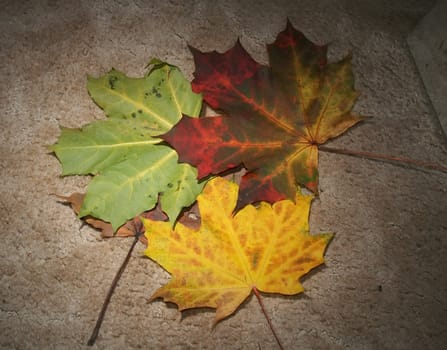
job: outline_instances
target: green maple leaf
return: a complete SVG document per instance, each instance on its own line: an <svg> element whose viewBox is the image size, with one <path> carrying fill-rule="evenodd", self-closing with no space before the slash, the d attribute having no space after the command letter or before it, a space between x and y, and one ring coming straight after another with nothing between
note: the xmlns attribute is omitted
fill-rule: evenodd
<svg viewBox="0 0 447 350"><path fill-rule="evenodd" d="M150 210L156 205L159 195L163 211L167 214L172 224L183 208L192 204L204 185L197 182L197 170L186 164L179 164L177 153L168 146L158 144L163 141L156 136L168 131L180 120L183 114L193 117L199 116L202 101L201 96L192 92L190 84L184 77L178 68L157 60L151 60L153 67L144 78L131 78L114 69L101 78L88 78L88 90L92 98L104 111L108 119L94 122L80 129L62 129L58 142L50 147L62 163L62 175L95 175L88 187L86 196L79 214L80 218L89 215L111 223L116 231L124 222L146 210Z"/></svg>

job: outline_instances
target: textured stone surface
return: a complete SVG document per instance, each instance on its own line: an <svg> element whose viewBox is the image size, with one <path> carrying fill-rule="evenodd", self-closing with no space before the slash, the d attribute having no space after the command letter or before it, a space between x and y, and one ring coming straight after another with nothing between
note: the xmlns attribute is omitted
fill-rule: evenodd
<svg viewBox="0 0 447 350"><path fill-rule="evenodd" d="M6 349L83 349L93 327L107 289L131 241L122 239L100 240L97 232L82 225L69 208L56 202L51 193L67 194L84 189L89 179L81 177L60 178L60 165L44 146L56 142L60 126L77 127L103 116L86 92L86 75L99 76L114 67L134 76L141 75L150 57L157 57L177 65L190 77L194 68L187 42L202 50L227 50L238 37L255 59L266 62L265 46L285 27L286 18L317 43L330 42L330 59L337 59L352 51L357 89L363 92L355 108L359 112L372 118L332 142L332 146L404 156L447 164L447 146L404 38L434 3L429 1L326 0L322 1L220 1L216 4L206 1L2 1L0 16L0 56L1 156L0 209L1 236L0 255L0 347ZM321 155L321 195L312 208L311 227L313 232L335 231L336 235L327 252L327 264L304 280L305 294L293 297L265 296L264 302L286 349L442 349L447 342L447 174L326 153ZM140 244L115 294L94 349L277 349L276 345L255 298L251 298L231 317L210 330L214 314L208 310L187 310L181 318L175 307L158 301L148 304L145 300L170 277L155 264L140 256L144 247Z"/></svg>
<svg viewBox="0 0 447 350"><path fill-rule="evenodd" d="M440 121L445 134L447 135L447 101L445 97L447 89L447 0L438 0L436 4L426 16L422 19L411 33L407 40L411 51L431 101Z"/></svg>

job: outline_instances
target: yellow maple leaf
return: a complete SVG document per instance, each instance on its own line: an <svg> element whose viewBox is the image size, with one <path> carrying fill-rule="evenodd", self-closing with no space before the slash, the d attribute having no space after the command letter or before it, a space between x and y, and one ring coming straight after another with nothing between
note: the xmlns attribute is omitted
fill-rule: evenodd
<svg viewBox="0 0 447 350"><path fill-rule="evenodd" d="M262 202L256 207L250 204L233 216L238 194L238 185L227 180L218 177L208 182L201 195L197 198L202 220L200 229L196 231L178 223L173 231L169 223L152 221L144 219L148 244L145 254L158 263L172 275L172 279L152 295L150 301L160 297L167 301L176 303L180 311L188 308L205 307L216 308L215 323L232 314L245 299L254 291L292 295L303 291L299 278L315 267L324 262L323 254L332 234L310 235L308 224L309 209L313 196L302 195L298 190L295 204L290 200L279 201L272 205Z"/></svg>

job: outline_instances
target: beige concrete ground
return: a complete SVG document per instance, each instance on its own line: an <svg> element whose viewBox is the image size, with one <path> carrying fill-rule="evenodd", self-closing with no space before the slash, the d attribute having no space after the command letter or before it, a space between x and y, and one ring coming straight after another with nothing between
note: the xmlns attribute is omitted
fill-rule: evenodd
<svg viewBox="0 0 447 350"><path fill-rule="evenodd" d="M447 136L447 100L444 95L447 90L447 0L437 0L436 4L424 18L418 24L408 37L407 41L408 43L424 85L439 119L444 132Z"/></svg>
<svg viewBox="0 0 447 350"><path fill-rule="evenodd" d="M89 180L81 177L60 178L60 166L56 158L46 152L45 145L56 142L60 126L77 127L103 116L86 93L86 75L99 76L114 67L134 76L143 74L145 64L153 56L177 65L191 78L194 64L186 43L204 50L227 50L238 37L256 59L266 62L265 46L285 27L286 17L313 40L321 43L330 42L331 60L353 52L357 89L363 92L355 110L373 118L333 142L332 146L404 156L447 164L447 145L407 47L405 36L434 3L430 1L403 0L245 1L49 1L0 1L0 115L1 127L0 238L0 348L5 349L84 349L106 291L131 241L127 240L101 240L97 232L82 225L69 208L56 202L51 193L67 194L84 189ZM286 349L443 349L447 341L447 174L330 154L321 154L321 195L312 208L312 231L336 231L336 237L328 249L326 266L304 280L306 294L294 297L266 296L265 303ZM208 310L187 311L181 320L175 307L159 301L147 304L147 297L169 277L153 263L140 257L143 248L140 244L114 296L95 348L104 349L276 349L276 345L255 299L251 298L234 315L211 330L214 314Z"/></svg>

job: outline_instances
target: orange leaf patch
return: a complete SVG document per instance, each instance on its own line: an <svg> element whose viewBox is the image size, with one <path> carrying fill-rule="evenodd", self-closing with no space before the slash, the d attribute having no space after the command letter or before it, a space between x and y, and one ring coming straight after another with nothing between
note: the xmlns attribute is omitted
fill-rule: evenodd
<svg viewBox="0 0 447 350"><path fill-rule="evenodd" d="M277 36L275 42L267 46L269 66L261 65L254 60L239 42L225 53L209 52L204 53L191 47L196 66L192 84L194 92L203 94L204 100L222 115L216 117L190 118L186 116L162 137L178 151L180 162L186 162L197 167L200 179L212 174L218 174L243 165L248 171L242 178L237 210L252 202L263 201L274 202L284 199L294 199L297 186L305 186L316 194L318 187L318 146L340 135L364 118L350 111L359 94L354 88L354 80L350 55L337 62L327 63L327 47L314 44L288 22L287 28Z"/></svg>

